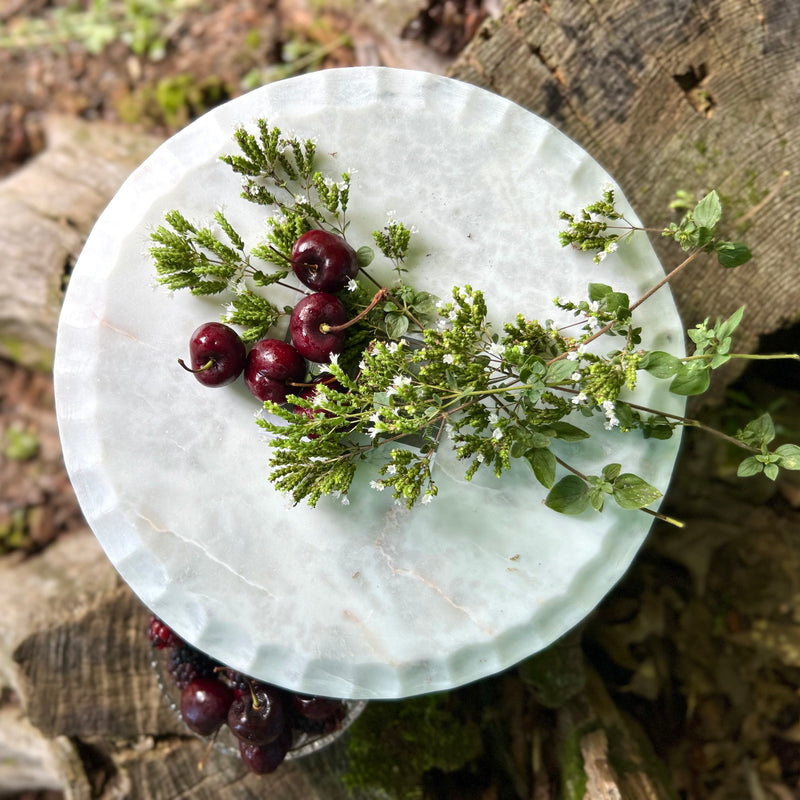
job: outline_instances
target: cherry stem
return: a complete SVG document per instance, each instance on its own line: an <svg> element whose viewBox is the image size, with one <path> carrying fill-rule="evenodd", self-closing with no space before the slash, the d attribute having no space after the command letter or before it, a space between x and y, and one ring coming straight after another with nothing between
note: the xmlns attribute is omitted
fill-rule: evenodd
<svg viewBox="0 0 800 800"><path fill-rule="evenodd" d="M253 709L257 710L260 708L260 704L256 695L252 681L248 681L248 687L250 691Z"/></svg>
<svg viewBox="0 0 800 800"><path fill-rule="evenodd" d="M217 362L215 358L210 358L203 366L196 369L193 369L187 366L183 360L179 358L178 361L179 365L184 369L189 372L195 374L205 371L213 367Z"/></svg>
<svg viewBox="0 0 800 800"><path fill-rule="evenodd" d="M324 385L328 385L333 383L337 380L335 376L331 376L325 379L312 382L299 382L285 381L286 385L289 386L305 388L317 386L324 384Z"/></svg>
<svg viewBox="0 0 800 800"><path fill-rule="evenodd" d="M375 307L375 306L385 298L387 294L387 289L382 287L376 293L368 305L357 315L346 322L339 325L331 325L327 323L321 323L319 328L322 333L327 333L338 332L347 329L367 316Z"/></svg>

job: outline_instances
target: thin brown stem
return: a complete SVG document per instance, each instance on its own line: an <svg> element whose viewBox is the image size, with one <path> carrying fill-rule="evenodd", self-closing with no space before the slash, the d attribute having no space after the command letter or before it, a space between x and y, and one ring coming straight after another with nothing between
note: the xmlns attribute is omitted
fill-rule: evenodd
<svg viewBox="0 0 800 800"><path fill-rule="evenodd" d="M351 319L344 323L337 325L331 325L327 323L320 324L319 328L322 333L338 332L347 329L367 316L375 307L379 303L387 296L387 291L383 286L376 293L368 305L361 312Z"/></svg>
<svg viewBox="0 0 800 800"><path fill-rule="evenodd" d="M671 280L700 254L703 250L697 250L692 253L670 272L660 281L652 287L629 307L630 311L634 310L665 285ZM581 343L581 345L585 345L599 338L606 333L612 328L616 321L611 321ZM577 348L572 348L547 362L548 366L567 357L569 353Z"/></svg>

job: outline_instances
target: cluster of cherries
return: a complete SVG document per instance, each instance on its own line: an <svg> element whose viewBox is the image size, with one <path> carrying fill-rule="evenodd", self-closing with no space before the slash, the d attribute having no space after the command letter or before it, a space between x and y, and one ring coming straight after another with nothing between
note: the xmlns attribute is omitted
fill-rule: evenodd
<svg viewBox="0 0 800 800"><path fill-rule="evenodd" d="M318 363L328 363L332 355L342 353L346 328L357 320L349 319L344 304L334 293L343 289L356 277L359 268L357 253L342 237L320 229L313 229L300 236L292 247L290 258L292 270L301 282L313 291L294 306L290 316L289 329L291 344L279 339L267 338L258 341L248 353L238 333L224 323L208 322L198 327L190 337L190 366L178 361L205 386L218 387L230 384L243 373L247 389L259 400L284 403L288 394L304 394L296 388L305 387L306 394L314 389L304 383L307 370L306 360Z"/></svg>
<svg viewBox="0 0 800 800"><path fill-rule="evenodd" d="M152 646L159 650L170 650L168 671L180 693L180 713L187 727L200 736L214 736L226 724L237 740L242 761L253 773L264 774L272 772L282 763L291 749L303 740L326 735L339 729L346 714L346 704L340 699L297 694L251 678L213 661L199 651L183 642L167 625L153 615L148 626L148 636Z"/></svg>

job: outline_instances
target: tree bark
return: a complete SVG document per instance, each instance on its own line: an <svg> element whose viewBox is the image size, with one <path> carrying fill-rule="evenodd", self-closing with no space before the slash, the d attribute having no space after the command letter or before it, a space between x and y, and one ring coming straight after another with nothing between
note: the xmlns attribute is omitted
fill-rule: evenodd
<svg viewBox="0 0 800 800"><path fill-rule="evenodd" d="M702 265L675 280L674 291L684 323L690 327L707 317L727 316L744 303L747 307L737 346L743 352L757 347L759 336L796 322L800 299L794 243L800 233L800 102L800 72L797 68L800 5L780 0L678 0L668 3L643 3L636 0L611 0L601 3L566 0L515 0L499 20L486 24L451 68L449 75L495 91L545 118L595 156L619 184L646 227L660 227L676 217L667 207L678 189L698 196L715 187L728 208L722 224L724 238L748 242L755 258L735 271ZM665 267L677 265L676 247L657 238L655 245Z"/></svg>

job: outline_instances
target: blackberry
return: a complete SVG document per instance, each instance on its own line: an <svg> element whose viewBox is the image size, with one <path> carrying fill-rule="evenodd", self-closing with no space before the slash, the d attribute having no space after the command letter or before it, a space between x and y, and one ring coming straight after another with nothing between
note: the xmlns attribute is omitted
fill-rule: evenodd
<svg viewBox="0 0 800 800"><path fill-rule="evenodd" d="M182 641L170 628L154 615L151 615L148 627L148 637L152 647L156 649L163 649L181 646Z"/></svg>
<svg viewBox="0 0 800 800"><path fill-rule="evenodd" d="M167 669L175 684L180 689L184 689L195 680L201 678L216 678L216 668L218 664L204 654L190 646L185 644L174 649L170 656Z"/></svg>
<svg viewBox="0 0 800 800"><path fill-rule="evenodd" d="M230 687L237 698L250 693L251 685L255 682L246 675L231 668L226 667L222 672Z"/></svg>

